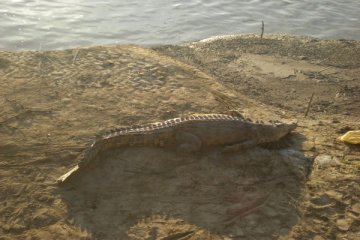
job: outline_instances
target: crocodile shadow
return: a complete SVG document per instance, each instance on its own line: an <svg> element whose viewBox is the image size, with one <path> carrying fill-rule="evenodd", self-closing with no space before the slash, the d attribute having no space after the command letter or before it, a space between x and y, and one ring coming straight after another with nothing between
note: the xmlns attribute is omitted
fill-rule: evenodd
<svg viewBox="0 0 360 240"><path fill-rule="evenodd" d="M311 171L312 161L304 156L299 147L304 139L300 134L292 137L292 148L287 147L282 149L258 147L237 153L225 154L218 148L206 149L199 154L191 156L179 156L169 149L141 147L127 147L102 153L98 158L100 160L90 166L69 183L58 190L67 206L73 223L91 234L94 239L161 239L166 236L172 239L182 239L181 237L207 232L215 236L231 236L235 239L266 239L287 234L298 221L297 204L308 175Z"/></svg>

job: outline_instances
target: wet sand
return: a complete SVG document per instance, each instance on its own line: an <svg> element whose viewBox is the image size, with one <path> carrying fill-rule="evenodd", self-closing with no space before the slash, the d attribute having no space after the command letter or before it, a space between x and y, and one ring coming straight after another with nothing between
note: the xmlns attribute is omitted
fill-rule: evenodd
<svg viewBox="0 0 360 240"><path fill-rule="evenodd" d="M0 192L0 235L4 239L282 239L358 239L360 232L359 148L337 142L336 138L347 130L360 128L360 44L356 41L335 41L279 35L270 35L263 39L253 34L181 45L158 46L151 49L133 45L101 46L59 51L30 52L0 52L0 79L3 86L0 90L0 174L2 181ZM219 155L219 149L214 148L197 155L184 158L166 149L138 148L123 148L102 154L100 164L83 173L83 178L69 187L61 188L56 185L56 179L78 163L77 157L97 132L117 127L158 121L182 115L201 113L229 113L235 111L254 120L297 121L300 127L276 148L258 148L227 156ZM322 153L337 158L336 164L317 166L313 160ZM314 98L308 116L304 117L308 101L314 92Z"/></svg>

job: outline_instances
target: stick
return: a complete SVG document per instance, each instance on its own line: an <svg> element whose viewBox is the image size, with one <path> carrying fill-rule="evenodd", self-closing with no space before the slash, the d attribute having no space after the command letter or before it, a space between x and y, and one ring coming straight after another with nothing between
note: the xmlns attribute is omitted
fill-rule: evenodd
<svg viewBox="0 0 360 240"><path fill-rule="evenodd" d="M263 38L264 30L264 21L262 21L261 34L261 40Z"/></svg>
<svg viewBox="0 0 360 240"><path fill-rule="evenodd" d="M42 60L42 56L43 58L42 53L42 43L40 42L39 46L40 60L38 66L38 67L41 71Z"/></svg>
<svg viewBox="0 0 360 240"><path fill-rule="evenodd" d="M77 49L74 56L72 63L73 65L75 63L79 50L80 49Z"/></svg>
<svg viewBox="0 0 360 240"><path fill-rule="evenodd" d="M331 68L331 66L324 68L321 70L316 73L320 73L326 70Z"/></svg>
<svg viewBox="0 0 360 240"><path fill-rule="evenodd" d="M308 105L305 113L305 117L307 117L311 104L314 96L314 92L313 92L308 103Z"/></svg>

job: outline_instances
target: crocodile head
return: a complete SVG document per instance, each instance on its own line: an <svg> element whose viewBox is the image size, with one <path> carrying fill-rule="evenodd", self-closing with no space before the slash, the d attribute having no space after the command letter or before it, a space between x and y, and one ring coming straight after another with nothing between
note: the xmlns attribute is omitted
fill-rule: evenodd
<svg viewBox="0 0 360 240"><path fill-rule="evenodd" d="M290 132L297 128L297 123L275 123L276 128L278 133L279 133L279 138L283 137L284 136Z"/></svg>
<svg viewBox="0 0 360 240"><path fill-rule="evenodd" d="M297 123L274 123L270 125L264 125L260 127L260 130L258 136L258 142L264 143L269 142L274 142L279 140L295 129L297 127Z"/></svg>

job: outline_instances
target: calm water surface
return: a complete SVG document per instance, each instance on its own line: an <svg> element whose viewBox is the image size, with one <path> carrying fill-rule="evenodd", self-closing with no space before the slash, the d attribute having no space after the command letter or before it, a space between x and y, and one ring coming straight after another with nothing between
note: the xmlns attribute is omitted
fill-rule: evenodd
<svg viewBox="0 0 360 240"><path fill-rule="evenodd" d="M125 43L148 44L155 44L178 43L186 41L197 40L217 35L256 32L260 32L261 20L265 21L265 33L276 32L283 32L300 35L307 35L324 38L339 38L360 39L360 0L222 0L191 0L185 1L177 0L59 0L0 0L0 49L20 50L25 49L54 49L103 44Z"/></svg>

